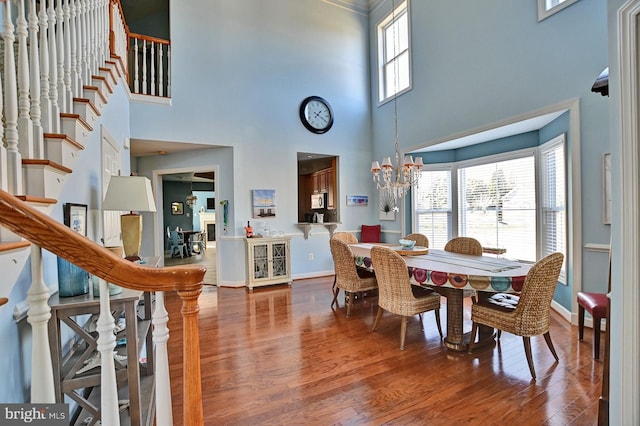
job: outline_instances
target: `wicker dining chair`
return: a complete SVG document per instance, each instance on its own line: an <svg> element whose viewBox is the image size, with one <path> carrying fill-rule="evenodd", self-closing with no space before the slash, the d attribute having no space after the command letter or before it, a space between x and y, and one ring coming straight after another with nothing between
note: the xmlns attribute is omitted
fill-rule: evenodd
<svg viewBox="0 0 640 426"><path fill-rule="evenodd" d="M371 273L366 277L361 277L358 272L353 253L349 245L339 239L333 238L329 241L334 264L335 272L335 287L333 290L333 297L331 305L332 309L335 303L337 307L337 300L340 289L344 291L348 297L347 304L347 311L346 316L349 318L356 294L373 290L378 288L376 277Z"/></svg>
<svg viewBox="0 0 640 426"><path fill-rule="evenodd" d="M443 250L450 252L478 256L482 256L483 250L481 243L477 239L469 237L455 237L448 241ZM463 297L470 297L474 305L477 302L476 291L468 288L463 291Z"/></svg>
<svg viewBox="0 0 640 426"><path fill-rule="evenodd" d="M337 232L333 233L331 239L337 239L342 241L348 244L354 244L358 243L358 238L351 233L342 231L341 232Z"/></svg>
<svg viewBox="0 0 640 426"><path fill-rule="evenodd" d="M411 233L402 238L406 240L411 240L416 242L416 246L419 246L428 248L429 246L429 240L427 236L423 234L419 233Z"/></svg>
<svg viewBox="0 0 640 426"><path fill-rule="evenodd" d="M430 290L415 286L410 283L407 266L404 259L392 249L381 246L374 246L371 250L372 263L378 283L378 309L372 330L375 331L383 310L401 316L400 349L404 350L407 323L408 317L418 314L422 325L422 313L433 310L435 315L437 326L441 340L443 336L439 314L440 302L440 295Z"/></svg>
<svg viewBox="0 0 640 426"><path fill-rule="evenodd" d="M487 300L473 305L471 317L473 322L468 352L472 352L478 324L481 324L523 337L524 346L528 364L533 379L536 378L531 352L530 337L542 334L554 358L558 361L559 359L555 350L549 333L550 315L550 307L564 258L563 253L553 253L540 260L531 268L526 277L519 297L513 296L507 298L518 303L511 303L503 301L505 295L497 294Z"/></svg>

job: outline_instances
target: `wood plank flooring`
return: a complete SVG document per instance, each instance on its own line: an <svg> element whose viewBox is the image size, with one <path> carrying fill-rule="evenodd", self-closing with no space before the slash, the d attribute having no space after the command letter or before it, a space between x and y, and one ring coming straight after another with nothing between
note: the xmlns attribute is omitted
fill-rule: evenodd
<svg viewBox="0 0 640 426"><path fill-rule="evenodd" d="M405 350L399 350L400 318L384 313L376 332L371 332L377 305L375 295L356 301L351 317L347 319L342 292L338 309L330 309L332 277L293 281L292 287L276 286L248 292L243 289L206 287L200 298L200 324L203 402L206 425L453 425L461 424L494 425L597 425L597 404L600 392L602 363L592 359L591 330L585 331L585 341L578 343L577 330L553 312L551 334L561 362L556 363L541 337L532 338L532 351L538 380L531 381L521 338L505 333L496 345L478 349L472 354L452 352L440 343L433 313L423 315L423 330L417 316L409 320ZM169 348L175 425L182 422L182 348L178 297L172 294L166 298L171 320ZM439 313L446 331L445 298ZM465 327L471 329L468 316Z"/></svg>

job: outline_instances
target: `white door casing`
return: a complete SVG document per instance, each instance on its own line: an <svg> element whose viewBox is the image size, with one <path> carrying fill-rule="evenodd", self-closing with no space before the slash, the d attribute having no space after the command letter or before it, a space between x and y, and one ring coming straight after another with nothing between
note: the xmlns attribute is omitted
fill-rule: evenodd
<svg viewBox="0 0 640 426"><path fill-rule="evenodd" d="M116 176L120 175L120 150L118 145L110 134L102 127L102 200L104 200L111 176ZM120 212L116 211L103 211L103 235L105 247L117 246L121 246L121 239Z"/></svg>

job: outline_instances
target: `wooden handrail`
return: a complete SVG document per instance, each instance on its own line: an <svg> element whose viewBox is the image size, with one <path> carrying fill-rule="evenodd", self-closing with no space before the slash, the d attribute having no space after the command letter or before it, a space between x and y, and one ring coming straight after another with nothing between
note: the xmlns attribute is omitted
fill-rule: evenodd
<svg viewBox="0 0 640 426"><path fill-rule="evenodd" d="M158 44L171 45L171 44L170 40L163 39L151 36L143 35L135 33L128 33L129 38L134 38L148 41L158 43Z"/></svg>
<svg viewBox="0 0 640 426"><path fill-rule="evenodd" d="M8 302L8 298L4 297L0 298L0 306L1 306L7 303Z"/></svg>
<svg viewBox="0 0 640 426"><path fill-rule="evenodd" d="M203 421L198 316L199 311L198 298L201 294L206 267L195 265L161 268L151 268L127 261L91 240L56 221L7 192L0 190L0 224L23 238L80 267L86 271L107 281L131 289L145 291L176 291L182 300L182 309L184 336L184 365L183 369L184 381L184 425L202 425Z"/></svg>

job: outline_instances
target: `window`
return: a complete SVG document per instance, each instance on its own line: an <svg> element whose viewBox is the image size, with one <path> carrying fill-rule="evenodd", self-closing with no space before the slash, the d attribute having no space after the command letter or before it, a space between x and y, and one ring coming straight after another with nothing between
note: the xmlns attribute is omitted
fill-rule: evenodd
<svg viewBox="0 0 640 426"><path fill-rule="evenodd" d="M560 11L574 3L579 0L538 0L538 21L541 21L546 18Z"/></svg>
<svg viewBox="0 0 640 426"><path fill-rule="evenodd" d="M409 89L411 84L410 66L409 29L408 0L404 0L392 12L379 23L377 28L378 38L379 86L379 101L382 102Z"/></svg>
<svg viewBox="0 0 640 426"><path fill-rule="evenodd" d="M430 247L442 249L446 243L452 236L452 210L451 171L448 167L446 170L428 170L422 171L418 185L419 190L413 198L414 202L414 217L415 231L426 235L429 239Z"/></svg>
<svg viewBox="0 0 640 426"><path fill-rule="evenodd" d="M535 160L533 151L528 151L525 156L498 161L486 162L475 161L458 169L459 236L469 236L478 239L484 247L506 248L508 257L531 261L536 261L536 206L535 183Z"/></svg>
<svg viewBox="0 0 640 426"><path fill-rule="evenodd" d="M541 146L540 155L541 207L540 212L541 216L540 221L542 229L540 246L541 250L540 257L543 257L554 252L561 252L567 255L566 248L566 197L565 151L564 134ZM566 283L566 259L561 272L560 281Z"/></svg>
<svg viewBox="0 0 640 426"><path fill-rule="evenodd" d="M565 136L561 135L536 149L528 149L451 164L426 165L422 171L418 187L413 190L413 232L419 232L429 236L431 248L442 249L447 241L454 236L468 236L478 239L484 247L506 248L505 257L534 261L558 250L567 256L567 202ZM564 268L559 281L566 283Z"/></svg>

